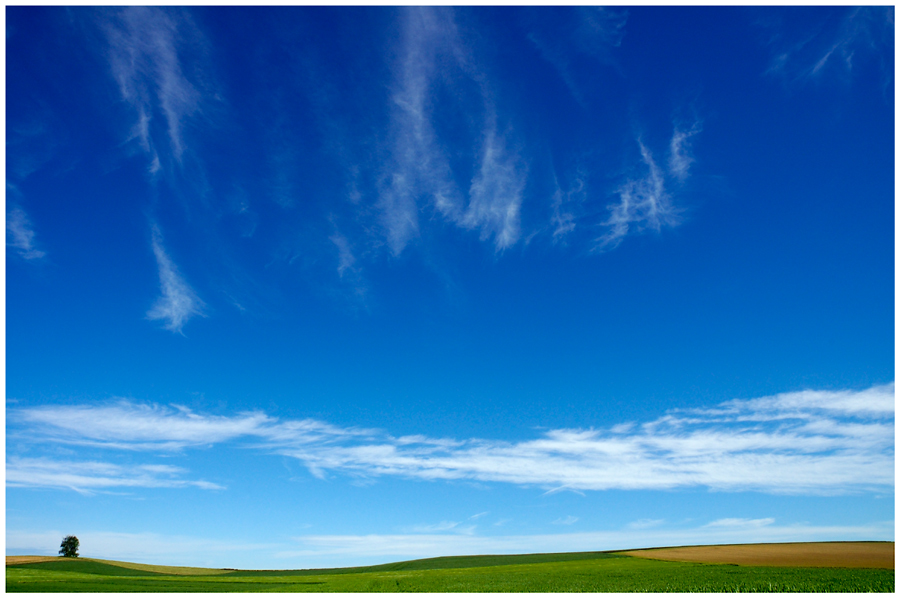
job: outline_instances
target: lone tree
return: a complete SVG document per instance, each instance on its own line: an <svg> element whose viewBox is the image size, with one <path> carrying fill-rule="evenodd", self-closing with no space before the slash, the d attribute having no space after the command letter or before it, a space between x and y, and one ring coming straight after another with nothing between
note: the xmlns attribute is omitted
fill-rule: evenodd
<svg viewBox="0 0 900 598"><path fill-rule="evenodd" d="M64 557L78 557L79 539L75 536L70 536L65 537L62 542L60 547L59 554Z"/></svg>

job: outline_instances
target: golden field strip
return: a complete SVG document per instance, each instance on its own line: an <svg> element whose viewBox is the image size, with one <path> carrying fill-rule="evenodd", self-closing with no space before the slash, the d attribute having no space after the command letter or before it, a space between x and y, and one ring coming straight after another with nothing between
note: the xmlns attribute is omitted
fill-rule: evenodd
<svg viewBox="0 0 900 598"><path fill-rule="evenodd" d="M229 573L229 569L202 568L174 566L154 565L93 558L82 558L81 560L107 564L135 570L172 575L200 576L219 575ZM6 556L6 566L22 564L48 562L62 560L63 557L55 556Z"/></svg>
<svg viewBox="0 0 900 598"><path fill-rule="evenodd" d="M12 565L32 563L47 562L56 560L62 557L48 556L6 556L6 566Z"/></svg>
<svg viewBox="0 0 900 598"><path fill-rule="evenodd" d="M825 542L820 543L749 544L659 548L626 551L622 554L643 558L672 561L753 566L814 567L877 568L895 569L894 542Z"/></svg>

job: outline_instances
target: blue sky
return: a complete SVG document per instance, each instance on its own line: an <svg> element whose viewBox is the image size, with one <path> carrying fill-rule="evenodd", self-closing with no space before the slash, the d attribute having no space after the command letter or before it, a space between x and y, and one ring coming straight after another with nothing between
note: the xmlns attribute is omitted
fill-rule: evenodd
<svg viewBox="0 0 900 598"><path fill-rule="evenodd" d="M59 8L6 8L6 554L55 554L63 535L78 535L83 556L198 566L281 568L356 565L439 555L593 550L701 543L820 540L894 540L894 7L596 8Z"/></svg>

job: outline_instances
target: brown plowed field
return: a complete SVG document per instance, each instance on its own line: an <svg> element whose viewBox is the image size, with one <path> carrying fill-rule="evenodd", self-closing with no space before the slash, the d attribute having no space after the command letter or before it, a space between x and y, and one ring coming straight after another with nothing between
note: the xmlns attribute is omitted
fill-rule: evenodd
<svg viewBox="0 0 900 598"><path fill-rule="evenodd" d="M623 554L649 559L724 564L764 566L873 568L894 569L894 542L824 542L820 543L794 543L727 545L662 548L628 551Z"/></svg>

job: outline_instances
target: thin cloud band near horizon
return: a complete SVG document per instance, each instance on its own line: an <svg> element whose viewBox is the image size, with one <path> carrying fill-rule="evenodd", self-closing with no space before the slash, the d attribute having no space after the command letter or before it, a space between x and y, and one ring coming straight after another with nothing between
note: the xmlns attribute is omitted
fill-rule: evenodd
<svg viewBox="0 0 900 598"><path fill-rule="evenodd" d="M105 450L166 453L241 441L241 448L300 460L316 478L340 475L370 479L388 476L425 480L471 480L542 488L548 491L653 490L704 487L712 490L814 495L839 494L892 489L894 481L894 383L857 391L802 391L752 399L726 401L711 408L671 410L658 419L641 424L626 422L603 429L549 429L537 438L520 440L430 438L424 435L393 436L385 431L338 426L315 420L282 420L257 411L230 416L199 414L181 406L169 407L124 401L102 405L48 406L10 410L11 436L15 441L87 446ZM187 486L221 490L215 480L183 480L184 470L142 465L132 471L110 464L54 466L54 459L11 457L7 463L8 483L21 486L58 487L89 491L121 486Z"/></svg>

